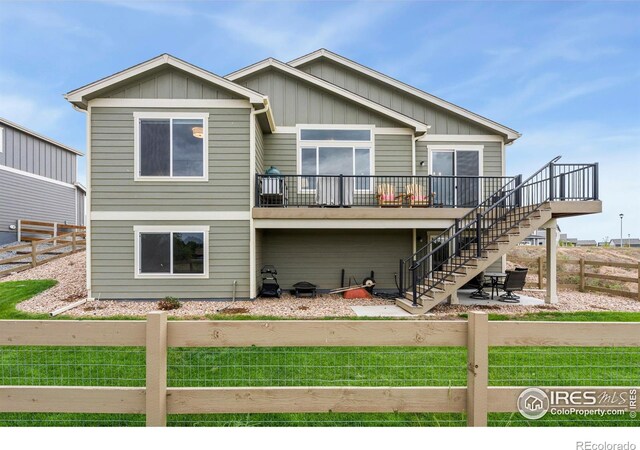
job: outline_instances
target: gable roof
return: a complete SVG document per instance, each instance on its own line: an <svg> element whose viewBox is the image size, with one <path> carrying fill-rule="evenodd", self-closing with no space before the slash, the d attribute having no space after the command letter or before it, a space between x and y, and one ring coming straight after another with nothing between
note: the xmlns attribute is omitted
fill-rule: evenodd
<svg viewBox="0 0 640 450"><path fill-rule="evenodd" d="M96 81L69 92L64 96L67 100L76 106L82 109L86 109L87 105L88 97L92 94L106 89L131 78L162 66L171 66L191 74L204 80L228 90L248 99L251 104L264 105L266 97L248 88L241 86L213 73L165 53L156 57L109 76Z"/></svg>
<svg viewBox="0 0 640 450"><path fill-rule="evenodd" d="M506 136L508 141L512 141L522 136L519 132L470 111L466 109L409 85L349 59L323 48L290 61L288 65L292 67L297 67L323 57L361 73L421 99L432 104L447 110Z"/></svg>
<svg viewBox="0 0 640 450"><path fill-rule="evenodd" d="M268 58L234 72L225 76L225 78L232 81L236 81L252 74L271 67L303 80L341 97L352 101L408 126L414 129L419 133L426 133L429 127L428 125L411 118L391 109L365 98L353 93L334 84L279 61L273 58Z"/></svg>
<svg viewBox="0 0 640 450"><path fill-rule="evenodd" d="M20 125L0 117L0 125L3 124L16 129L22 132L30 135L36 138L44 141L75 154L81 156L85 155L80 151L35 132Z"/></svg>

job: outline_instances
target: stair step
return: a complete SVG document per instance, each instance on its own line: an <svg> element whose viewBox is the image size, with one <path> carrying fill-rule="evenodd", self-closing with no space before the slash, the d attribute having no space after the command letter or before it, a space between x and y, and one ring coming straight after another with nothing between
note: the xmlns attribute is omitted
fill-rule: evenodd
<svg viewBox="0 0 640 450"><path fill-rule="evenodd" d="M465 274L458 273L452 272L452 273L444 271L434 271L433 275L438 278L443 278L448 281L455 282L457 278L465 276Z"/></svg>
<svg viewBox="0 0 640 450"><path fill-rule="evenodd" d="M421 305L413 306L413 302L411 300L404 298L397 298L395 301L396 306L397 306L412 314L422 314L425 308Z"/></svg>
<svg viewBox="0 0 640 450"><path fill-rule="evenodd" d="M425 285L420 285L420 286L425 288L429 285L435 284L434 285L439 288L438 284L439 285L452 285L456 284L455 281L451 281L444 279L444 280L440 278L429 278L425 280L428 283Z"/></svg>

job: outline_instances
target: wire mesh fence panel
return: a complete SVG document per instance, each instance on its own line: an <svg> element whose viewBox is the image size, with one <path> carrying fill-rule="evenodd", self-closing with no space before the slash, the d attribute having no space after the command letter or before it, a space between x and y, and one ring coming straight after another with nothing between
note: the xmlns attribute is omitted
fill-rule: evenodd
<svg viewBox="0 0 640 450"><path fill-rule="evenodd" d="M0 346L0 386L98 386L145 387L145 349L141 347L59 347L27 346ZM145 422L145 415L121 414L32 413L0 413L0 426L142 426Z"/></svg>
<svg viewBox="0 0 640 450"><path fill-rule="evenodd" d="M443 427L466 426L466 415L449 413L303 413L298 414L208 414L186 415L168 415L167 426L191 427L202 426L231 427L314 427L323 426L368 427L414 427L439 426Z"/></svg>
<svg viewBox="0 0 640 450"><path fill-rule="evenodd" d="M494 386L516 386L524 388L529 387L539 387L544 391L546 387L622 387L626 386L638 388L640 384L640 348L616 347L492 347L489 354L489 385ZM640 420L634 411L620 411L598 404L588 409L581 405L572 412L564 408L572 405L563 401L562 408L551 408L541 419L531 420L518 413L493 413L489 415L489 425L494 426L640 426Z"/></svg>
<svg viewBox="0 0 640 450"><path fill-rule="evenodd" d="M464 386L466 382L466 349L453 347L441 348L437 347L409 348L379 347L276 347L269 348L255 347L239 348L177 348L168 350L168 385L172 387L193 387L197 386L220 387L287 386Z"/></svg>
<svg viewBox="0 0 640 450"><path fill-rule="evenodd" d="M55 386L127 386L140 387L145 385L145 349L141 347L64 347L0 346L0 385Z"/></svg>
<svg viewBox="0 0 640 450"><path fill-rule="evenodd" d="M145 426L146 420L145 415L139 414L116 414L60 413L0 413L0 427L141 427Z"/></svg>
<svg viewBox="0 0 640 450"><path fill-rule="evenodd" d="M396 347L247 347L243 348L175 348L168 351L168 385L174 387L242 387L331 386L354 387L452 386L466 386L466 352L465 348L447 347L400 348ZM365 413L333 413L255 414L214 414L170 415L167 422L171 426L464 426L467 420L463 414Z"/></svg>
<svg viewBox="0 0 640 450"><path fill-rule="evenodd" d="M489 354L489 384L496 386L636 386L640 383L640 348L615 347L491 347Z"/></svg>

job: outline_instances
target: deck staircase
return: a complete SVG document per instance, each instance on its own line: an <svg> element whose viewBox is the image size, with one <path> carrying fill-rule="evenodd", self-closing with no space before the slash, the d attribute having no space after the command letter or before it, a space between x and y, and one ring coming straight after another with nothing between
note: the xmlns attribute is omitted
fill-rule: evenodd
<svg viewBox="0 0 640 450"><path fill-rule="evenodd" d="M508 182L497 190L484 202L456 221L453 225L409 257L400 261L399 296L396 300L396 305L414 314L424 314L442 302L504 255L533 232L552 219L550 202L560 200L597 200L597 169L592 165L557 165L558 156L523 182L520 177ZM583 188L586 184L596 186L592 189ZM585 184L585 178L591 181Z"/></svg>

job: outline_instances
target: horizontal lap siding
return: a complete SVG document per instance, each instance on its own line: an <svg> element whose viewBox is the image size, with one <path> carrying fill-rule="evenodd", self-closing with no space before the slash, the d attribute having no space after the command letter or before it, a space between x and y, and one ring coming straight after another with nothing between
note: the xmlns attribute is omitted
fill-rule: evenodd
<svg viewBox="0 0 640 450"><path fill-rule="evenodd" d="M72 224L76 224L76 205L75 201L76 189L13 173L0 170L0 185L2 189L0 200L0 229L2 233L0 240L15 240L16 234L8 229L10 225L17 225L17 220L24 219L47 221Z"/></svg>
<svg viewBox="0 0 640 450"><path fill-rule="evenodd" d="M179 111L209 112L209 182L134 182L134 111L172 111L168 109L120 108L93 108L91 113L92 127L92 154L91 165L92 211L214 211L247 210L249 206L249 108L219 109L183 109Z"/></svg>
<svg viewBox="0 0 640 450"><path fill-rule="evenodd" d="M407 176L412 175L412 151L411 136L405 135L375 135L375 175L396 176L403 175Z"/></svg>
<svg viewBox="0 0 640 450"><path fill-rule="evenodd" d="M264 163L265 167L274 166L278 168L283 174L297 174L296 151L296 134L292 133L278 133L276 134L265 135L265 141L264 139L265 148Z"/></svg>
<svg viewBox="0 0 640 450"><path fill-rule="evenodd" d="M3 152L0 152L0 164L16 169L67 183L76 183L76 154L45 141L0 122L0 127L4 128L3 139Z"/></svg>
<svg viewBox="0 0 640 450"><path fill-rule="evenodd" d="M237 297L244 298L249 297L249 221L213 221L209 222L195 221L94 221L92 223L91 253L92 275L92 294L94 298L109 299L156 299L168 296L173 296L183 299L197 298L206 299L230 299L233 292L233 281L237 280ZM134 279L134 225L210 225L209 240L209 279Z"/></svg>
<svg viewBox="0 0 640 450"><path fill-rule="evenodd" d="M343 98L297 78L274 69L267 69L237 81L238 83L263 94L268 95L276 123L280 126L294 126L298 124L372 124L383 127L391 127L404 126L355 102Z"/></svg>
<svg viewBox="0 0 640 450"><path fill-rule="evenodd" d="M256 165L255 169L257 173L263 173L264 169L264 138L263 133L259 124L256 119L255 126L255 139Z"/></svg>
<svg viewBox="0 0 640 450"><path fill-rule="evenodd" d="M399 259L404 258L412 253L412 230L264 230L262 238L262 263L274 265L278 272L278 279L283 289L288 289L298 281L308 281L317 285L319 289L332 289L340 286L341 269L345 269L345 283L350 275L354 275L359 283L374 270L378 288L387 289L395 289L394 274L398 272Z"/></svg>
<svg viewBox="0 0 640 450"><path fill-rule="evenodd" d="M298 67L302 70L339 86L352 92L403 114L421 122L431 125L430 134L459 134L463 135L476 134L494 134L496 133L473 122L458 116L446 110L365 75L331 61L321 58Z"/></svg>

